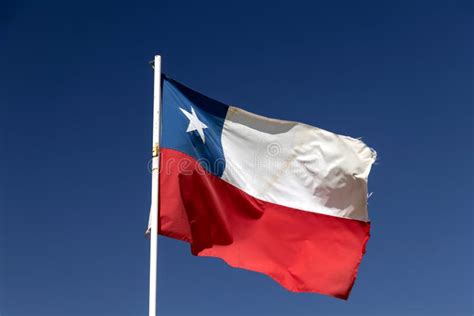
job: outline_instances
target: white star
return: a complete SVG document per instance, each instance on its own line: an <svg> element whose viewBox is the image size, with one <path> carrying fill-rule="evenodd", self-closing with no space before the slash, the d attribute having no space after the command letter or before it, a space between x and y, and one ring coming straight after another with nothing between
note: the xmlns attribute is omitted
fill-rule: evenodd
<svg viewBox="0 0 474 316"><path fill-rule="evenodd" d="M205 140L204 129L208 128L204 123L200 121L196 113L192 106L191 109L192 114L180 107L181 112L189 119L189 124L186 131L187 132L197 131L203 142L205 144Z"/></svg>

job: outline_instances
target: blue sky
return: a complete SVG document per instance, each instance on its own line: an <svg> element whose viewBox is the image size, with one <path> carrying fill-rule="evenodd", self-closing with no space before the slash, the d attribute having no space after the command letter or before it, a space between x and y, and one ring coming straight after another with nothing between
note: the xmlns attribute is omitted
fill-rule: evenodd
<svg viewBox="0 0 474 316"><path fill-rule="evenodd" d="M303 122L363 139L380 154L369 180L372 235L351 298L347 302L320 295L289 293L264 275L228 267L218 259L192 257L187 244L165 238L159 239L158 308L161 315L471 315L473 311L472 271L473 152L472 101L473 6L471 1L201 1L100 2L96 1L21 1L2 4L0 19L3 53L1 83L1 115L0 268L0 315L146 315L148 301L148 241L143 238L150 203L150 175L147 168L151 148L153 73L148 63L156 52L163 56L163 70L176 79L216 99L267 116Z"/></svg>

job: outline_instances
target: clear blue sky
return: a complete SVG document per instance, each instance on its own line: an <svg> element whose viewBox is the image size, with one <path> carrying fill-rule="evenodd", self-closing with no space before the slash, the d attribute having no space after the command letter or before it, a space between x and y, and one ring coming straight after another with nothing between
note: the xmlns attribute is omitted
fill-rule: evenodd
<svg viewBox="0 0 474 316"><path fill-rule="evenodd" d="M289 293L264 275L231 268L218 259L192 257L187 244L159 237L159 312L164 315L473 315L472 227L473 195L473 5L471 1L238 1L148 1L127 3L92 1L24 1L3 3L0 12L2 62L0 80L2 99L2 125L0 218L0 315L143 315L147 314L149 242L143 238L150 202L150 175L147 168L151 148L153 73L148 63L156 52L163 56L163 70L174 78L214 98L266 116L299 121L363 139L380 154L369 179L372 236L349 302L319 295Z"/></svg>

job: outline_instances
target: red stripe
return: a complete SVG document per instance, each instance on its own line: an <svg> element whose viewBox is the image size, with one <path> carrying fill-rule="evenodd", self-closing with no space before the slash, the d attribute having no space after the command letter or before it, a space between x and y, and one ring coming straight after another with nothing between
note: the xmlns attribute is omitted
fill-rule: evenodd
<svg viewBox="0 0 474 316"><path fill-rule="evenodd" d="M172 149L161 149L160 197L160 234L189 242L193 255L218 257L226 261L229 265L266 274L291 291L300 292L315 292L347 299L355 280L360 262L365 251L365 244L369 238L370 224L365 222L341 218L294 209L259 200L217 177L205 172L202 168L192 157Z"/></svg>

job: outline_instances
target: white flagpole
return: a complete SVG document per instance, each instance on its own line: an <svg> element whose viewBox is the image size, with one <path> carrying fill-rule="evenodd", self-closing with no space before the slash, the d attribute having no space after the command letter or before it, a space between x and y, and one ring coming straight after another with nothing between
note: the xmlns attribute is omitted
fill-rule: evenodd
<svg viewBox="0 0 474 316"><path fill-rule="evenodd" d="M156 316L157 268L158 238L158 210L159 188L159 159L160 131L161 89L161 56L157 55L154 58L154 89L153 112L153 124L152 179L150 219L150 270L149 293L149 316Z"/></svg>

